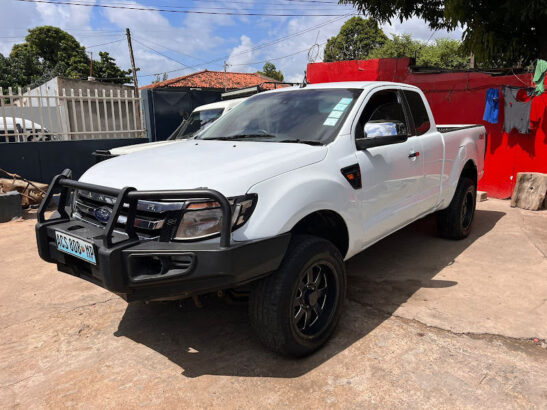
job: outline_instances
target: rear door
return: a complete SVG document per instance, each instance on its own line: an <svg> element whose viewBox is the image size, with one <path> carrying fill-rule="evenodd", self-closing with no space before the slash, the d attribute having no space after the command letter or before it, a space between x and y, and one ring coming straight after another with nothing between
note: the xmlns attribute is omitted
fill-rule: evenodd
<svg viewBox="0 0 547 410"><path fill-rule="evenodd" d="M420 202L423 174L423 162L420 154L421 148L421 142L419 138L410 137L404 142L358 150L356 154L362 176L362 189L356 191L360 204L365 242L365 246L394 231L420 214ZM400 90L392 88L380 88L369 97L360 115L357 127L367 128L367 124L374 124L390 122L398 124L403 123L409 131L411 127L410 116L406 107L404 96Z"/></svg>

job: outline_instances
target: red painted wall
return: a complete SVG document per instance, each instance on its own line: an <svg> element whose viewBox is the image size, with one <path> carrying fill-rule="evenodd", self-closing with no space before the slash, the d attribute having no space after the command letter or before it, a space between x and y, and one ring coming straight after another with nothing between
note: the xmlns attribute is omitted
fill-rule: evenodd
<svg viewBox="0 0 547 410"><path fill-rule="evenodd" d="M485 105L486 89L491 88L500 88L500 97L502 85L518 86L523 87L532 86L532 75L528 74L501 76L470 72L462 72L435 74L413 73L409 70L410 58L357 61L347 61L332 63L313 63L308 65L307 76L308 83L351 81L391 81L409 83L417 86L426 94L437 124L464 123L476 123L485 125L488 135L488 146L485 165L485 174L479 184L479 189L487 191L489 196L499 198L509 198L512 193L517 172L540 172L547 173L547 120L543 114L536 129L526 136L515 131L508 134L503 131L503 98L500 102L500 112L498 124L492 124L482 121ZM533 99L534 106L541 107L547 106L547 93Z"/></svg>

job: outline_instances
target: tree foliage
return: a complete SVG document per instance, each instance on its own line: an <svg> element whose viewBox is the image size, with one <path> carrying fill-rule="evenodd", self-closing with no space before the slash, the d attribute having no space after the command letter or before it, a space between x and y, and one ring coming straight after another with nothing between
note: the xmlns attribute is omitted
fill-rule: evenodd
<svg viewBox="0 0 547 410"><path fill-rule="evenodd" d="M13 46L9 56L0 60L0 82L3 86L20 87L34 86L42 83L56 76L61 76L76 79L88 77L90 68L90 60L83 46L70 34L56 27L50 26L40 26L29 30L29 34L25 38L25 42ZM94 63L94 73L97 78L105 78L107 82L124 83L131 82L131 78L126 76L132 72L128 70L121 70L116 64L114 59L105 52L99 52L100 60Z"/></svg>
<svg viewBox="0 0 547 410"><path fill-rule="evenodd" d="M110 56L108 52L99 52L100 60L95 62L93 66L93 74L97 79L107 81L112 83L123 84L131 82L132 78L128 76L133 72L130 70L123 70L118 67L115 62L114 58Z"/></svg>
<svg viewBox="0 0 547 410"><path fill-rule="evenodd" d="M10 86L15 87L22 87L36 83L41 79L43 72L43 65L33 49L29 44L24 43L22 44L16 44L13 46L7 62L8 71L4 73L5 76L10 77Z"/></svg>
<svg viewBox="0 0 547 410"><path fill-rule="evenodd" d="M14 72L11 67L11 63L10 59L0 54L0 87L6 89L16 83L16 79L13 75Z"/></svg>
<svg viewBox="0 0 547 410"><path fill-rule="evenodd" d="M460 48L461 42L456 40L448 39L436 39L434 43L429 43L413 40L409 34L403 35L395 35L381 47L375 50L370 54L370 58L384 58L407 57L415 58L417 66L424 66L451 69L464 69L469 67L469 58L462 55Z"/></svg>
<svg viewBox="0 0 547 410"><path fill-rule="evenodd" d="M271 78L279 81L283 81L284 80L284 76L281 71L276 69L276 67L273 63L267 62L263 65L263 70L258 72L258 73Z"/></svg>
<svg viewBox="0 0 547 410"><path fill-rule="evenodd" d="M525 65L539 57L547 60L547 6L543 0L516 1L512 0L400 0L394 2L382 0L341 0L341 3L350 3L357 7L359 11L381 22L386 22L396 18L403 20L416 16L423 19L432 30L443 29L453 30L457 27L463 27L462 52L474 54L477 62L485 66L499 66L517 64Z"/></svg>
<svg viewBox="0 0 547 410"><path fill-rule="evenodd" d="M378 25L377 21L373 19L364 19L357 16L351 18L345 22L336 36L330 38L326 43L323 61L328 62L347 60L366 59L373 50L383 46L388 39L384 33Z"/></svg>

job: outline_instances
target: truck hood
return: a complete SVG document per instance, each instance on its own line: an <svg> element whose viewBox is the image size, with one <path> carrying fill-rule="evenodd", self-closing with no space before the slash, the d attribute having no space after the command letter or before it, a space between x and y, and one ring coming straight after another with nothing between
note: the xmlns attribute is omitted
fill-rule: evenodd
<svg viewBox="0 0 547 410"><path fill-rule="evenodd" d="M140 190L177 189L192 189L202 187L218 190L227 197L245 194L252 185L286 172L321 161L326 155L328 148L324 146L311 146L307 144L242 141L224 141L184 140L179 142L110 159L99 163L91 168L81 177L80 181L100 185L118 188L130 186Z"/></svg>

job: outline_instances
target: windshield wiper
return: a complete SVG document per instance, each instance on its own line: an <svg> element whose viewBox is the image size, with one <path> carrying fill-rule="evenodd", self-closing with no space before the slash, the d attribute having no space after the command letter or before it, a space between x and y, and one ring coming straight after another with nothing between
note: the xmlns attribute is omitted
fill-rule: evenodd
<svg viewBox="0 0 547 410"><path fill-rule="evenodd" d="M275 135L267 134L260 133L260 134L256 133L258 134L239 134L227 136L211 138L206 138L203 140L235 140L249 138L276 138L276 136Z"/></svg>
<svg viewBox="0 0 547 410"><path fill-rule="evenodd" d="M275 142L288 143L298 143L311 145L316 146L321 146L323 145L321 142L313 140L292 139L291 139L287 139L278 141Z"/></svg>

